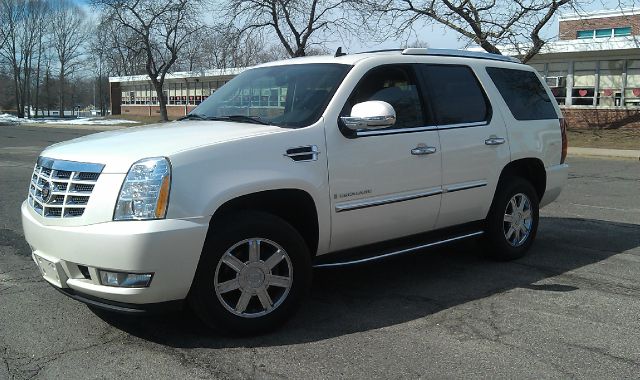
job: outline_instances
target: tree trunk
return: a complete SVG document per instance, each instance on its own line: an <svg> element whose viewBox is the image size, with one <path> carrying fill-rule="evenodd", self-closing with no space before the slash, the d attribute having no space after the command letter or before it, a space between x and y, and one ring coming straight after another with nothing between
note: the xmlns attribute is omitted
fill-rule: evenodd
<svg viewBox="0 0 640 380"><path fill-rule="evenodd" d="M152 80L159 101L161 121L165 122L168 121L167 106L167 100L165 96L164 95L162 83L161 83L156 80Z"/></svg>
<svg viewBox="0 0 640 380"><path fill-rule="evenodd" d="M64 70L64 66L62 66L61 69L59 79L59 107L60 117L64 117L64 81L65 77Z"/></svg>
<svg viewBox="0 0 640 380"><path fill-rule="evenodd" d="M15 100L17 116L19 118L24 118L24 110L21 103L20 85L19 80L19 73L16 73L16 70L14 70L14 80Z"/></svg>

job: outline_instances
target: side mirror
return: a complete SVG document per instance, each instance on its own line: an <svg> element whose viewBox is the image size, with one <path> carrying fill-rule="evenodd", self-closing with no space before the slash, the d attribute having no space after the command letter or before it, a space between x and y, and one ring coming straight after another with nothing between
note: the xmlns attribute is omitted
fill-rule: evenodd
<svg viewBox="0 0 640 380"><path fill-rule="evenodd" d="M345 116L340 118L347 128L354 131L362 129L368 129L372 130L386 128L394 125L396 121L396 114L394 108L389 103L382 101L366 101L352 106L351 115L349 116Z"/></svg>

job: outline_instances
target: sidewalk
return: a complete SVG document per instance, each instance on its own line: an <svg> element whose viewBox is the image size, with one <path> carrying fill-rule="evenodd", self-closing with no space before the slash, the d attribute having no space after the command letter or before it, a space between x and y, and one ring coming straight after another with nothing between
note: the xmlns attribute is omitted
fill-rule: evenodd
<svg viewBox="0 0 640 380"><path fill-rule="evenodd" d="M573 156L601 157L622 158L640 160L640 150L611 149L588 148L572 147L568 147L568 155Z"/></svg>

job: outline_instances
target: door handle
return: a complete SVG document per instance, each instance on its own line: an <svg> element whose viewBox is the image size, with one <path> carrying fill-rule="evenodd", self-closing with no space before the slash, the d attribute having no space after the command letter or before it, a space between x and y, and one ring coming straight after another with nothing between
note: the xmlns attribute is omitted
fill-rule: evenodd
<svg viewBox="0 0 640 380"><path fill-rule="evenodd" d="M411 149L411 154L414 155L427 155L436 153L437 149L435 148L437 147L423 146L420 145L415 148Z"/></svg>
<svg viewBox="0 0 640 380"><path fill-rule="evenodd" d="M495 136L490 136L489 138L485 140L485 144L488 145L500 145L505 143L506 141L504 138Z"/></svg>

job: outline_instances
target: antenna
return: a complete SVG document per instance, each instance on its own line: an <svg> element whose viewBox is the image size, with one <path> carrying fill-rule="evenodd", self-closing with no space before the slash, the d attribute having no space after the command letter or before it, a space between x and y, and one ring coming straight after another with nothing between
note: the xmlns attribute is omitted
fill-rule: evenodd
<svg viewBox="0 0 640 380"><path fill-rule="evenodd" d="M342 47L338 47L338 48L335 53L334 57L338 57L343 56L348 54L342 52Z"/></svg>

